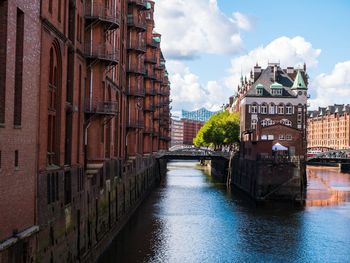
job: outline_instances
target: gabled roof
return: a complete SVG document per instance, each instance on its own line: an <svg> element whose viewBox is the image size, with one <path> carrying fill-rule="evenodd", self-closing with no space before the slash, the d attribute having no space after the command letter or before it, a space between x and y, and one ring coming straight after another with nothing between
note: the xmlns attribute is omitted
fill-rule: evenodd
<svg viewBox="0 0 350 263"><path fill-rule="evenodd" d="M307 89L306 85L305 84L304 80L300 71L299 69L298 71L293 84L292 89Z"/></svg>

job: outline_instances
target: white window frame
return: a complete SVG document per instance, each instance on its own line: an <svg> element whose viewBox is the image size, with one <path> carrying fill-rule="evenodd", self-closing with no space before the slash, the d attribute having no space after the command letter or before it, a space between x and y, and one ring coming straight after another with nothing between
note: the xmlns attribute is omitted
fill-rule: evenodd
<svg viewBox="0 0 350 263"><path fill-rule="evenodd" d="M279 136L279 140L285 140L285 135L284 134L280 134Z"/></svg>
<svg viewBox="0 0 350 263"><path fill-rule="evenodd" d="M261 107L261 114L267 114L267 108L268 108L266 104L263 104Z"/></svg>
<svg viewBox="0 0 350 263"><path fill-rule="evenodd" d="M277 114L284 114L285 111L284 110L285 106L283 105L278 105L278 109Z"/></svg>
<svg viewBox="0 0 350 263"><path fill-rule="evenodd" d="M258 106L254 104L254 105L251 106L251 113L257 113Z"/></svg>
<svg viewBox="0 0 350 263"><path fill-rule="evenodd" d="M292 107L294 106L290 105L287 105L286 108L286 114L290 115L293 114L293 110Z"/></svg>

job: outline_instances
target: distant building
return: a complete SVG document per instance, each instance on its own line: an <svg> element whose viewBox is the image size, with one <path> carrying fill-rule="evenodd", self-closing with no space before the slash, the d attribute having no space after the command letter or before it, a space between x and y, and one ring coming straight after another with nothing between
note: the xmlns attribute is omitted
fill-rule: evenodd
<svg viewBox="0 0 350 263"><path fill-rule="evenodd" d="M183 125L183 144L190 145L194 144L193 143L193 140L196 136L201 127L203 126L205 122L199 121L194 120L182 119Z"/></svg>
<svg viewBox="0 0 350 263"><path fill-rule="evenodd" d="M317 110L308 112L307 139L307 144L308 148L320 149L324 148L341 149L346 149L350 147L350 105L336 104L331 106L325 107L321 107Z"/></svg>
<svg viewBox="0 0 350 263"><path fill-rule="evenodd" d="M215 112L210 111L204 108L200 108L200 109L194 111L190 111L182 110L182 119L186 119L191 120L205 122L213 115L217 113L217 111Z"/></svg>
<svg viewBox="0 0 350 263"><path fill-rule="evenodd" d="M184 144L183 143L184 128L184 124L182 120L173 118L171 120L171 146L180 145Z"/></svg>
<svg viewBox="0 0 350 263"><path fill-rule="evenodd" d="M256 65L250 75L250 80L241 78L241 84L238 88L238 94L234 97L230 99L232 111L240 111L241 123L241 139L244 141L251 141L272 140L273 144L278 143L288 147L290 155L304 155L306 147L306 123L307 101L308 96L307 91L307 81L306 66L302 69L295 69L291 66L283 70L278 63L269 63L267 69L262 69L260 66Z"/></svg>

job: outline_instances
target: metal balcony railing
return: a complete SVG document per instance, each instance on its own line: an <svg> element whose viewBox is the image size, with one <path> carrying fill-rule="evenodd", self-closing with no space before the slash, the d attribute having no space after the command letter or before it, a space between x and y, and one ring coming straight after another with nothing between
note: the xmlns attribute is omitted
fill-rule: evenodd
<svg viewBox="0 0 350 263"><path fill-rule="evenodd" d="M129 128L136 128L140 129L144 128L144 121L129 119L131 120L127 121L126 126Z"/></svg>
<svg viewBox="0 0 350 263"><path fill-rule="evenodd" d="M93 20L97 19L103 22L109 23L111 28L109 29L114 29L118 26L120 25L120 12L111 7L107 8L104 4L99 3L95 3L91 4L92 3L87 3L85 7L85 18L89 20Z"/></svg>
<svg viewBox="0 0 350 263"><path fill-rule="evenodd" d="M149 55L146 54L145 58L145 62L148 63L156 64L157 62L157 57L155 55L151 55L147 54Z"/></svg>
<svg viewBox="0 0 350 263"><path fill-rule="evenodd" d="M85 112L89 114L93 114L110 115L117 115L118 111L118 103L115 101L97 101L91 100L93 101L87 100L85 106Z"/></svg>
<svg viewBox="0 0 350 263"><path fill-rule="evenodd" d="M149 89L146 89L146 95L151 95L152 96L156 95L155 89L153 88Z"/></svg>
<svg viewBox="0 0 350 263"><path fill-rule="evenodd" d="M147 27L146 21L138 18L132 15L128 15L127 21L127 25L130 27L134 27L143 31L145 31Z"/></svg>
<svg viewBox="0 0 350 263"><path fill-rule="evenodd" d="M131 96L140 97L144 97L145 95L145 91L143 87L129 87L128 90L128 95Z"/></svg>
<svg viewBox="0 0 350 263"><path fill-rule="evenodd" d="M144 134L152 134L154 130L153 131L153 127L145 127L143 131Z"/></svg>
<svg viewBox="0 0 350 263"><path fill-rule="evenodd" d="M155 80L156 80L156 76L154 72L148 71L146 69L145 73L145 77L148 78Z"/></svg>
<svg viewBox="0 0 350 263"><path fill-rule="evenodd" d="M109 63L116 64L119 62L119 50L116 49L112 50L112 48L108 48L106 44L99 44L89 43L85 45L85 56L90 59L97 59L103 61L105 61Z"/></svg>
<svg viewBox="0 0 350 263"><path fill-rule="evenodd" d="M131 73L143 75L145 74L145 69L144 65L138 65L130 64L132 65L128 65L127 71L129 72L127 73Z"/></svg>
<svg viewBox="0 0 350 263"><path fill-rule="evenodd" d="M147 111L153 112L155 109L153 104L147 104L147 102L144 106L144 110Z"/></svg>
<svg viewBox="0 0 350 263"><path fill-rule="evenodd" d="M129 50L133 50L144 53L145 51L146 53L146 44L143 42L139 41L135 40L137 41L130 41L128 44L128 48Z"/></svg>

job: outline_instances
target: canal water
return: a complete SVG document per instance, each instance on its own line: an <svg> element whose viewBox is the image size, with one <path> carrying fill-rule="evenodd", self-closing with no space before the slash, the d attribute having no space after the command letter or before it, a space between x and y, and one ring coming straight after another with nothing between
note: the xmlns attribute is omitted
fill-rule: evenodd
<svg viewBox="0 0 350 263"><path fill-rule="evenodd" d="M122 262L177 262L181 263L192 262L343 262L350 262L350 174L342 174L335 168L327 168L313 167L308 168L309 183L306 207L298 208L284 204L278 204L261 207L257 207L243 196L234 191L227 191L223 185L214 183L195 162L170 162L168 166L168 174L161 186L156 189L145 201L107 250L99 259L99 263Z"/></svg>

